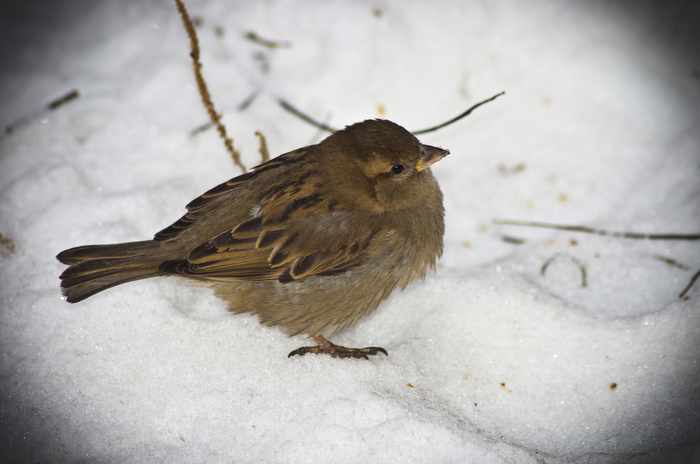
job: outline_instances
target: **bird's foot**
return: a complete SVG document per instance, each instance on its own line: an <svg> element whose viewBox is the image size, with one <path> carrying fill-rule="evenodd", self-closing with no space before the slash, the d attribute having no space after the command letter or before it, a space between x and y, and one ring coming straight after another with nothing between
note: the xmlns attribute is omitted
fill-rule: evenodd
<svg viewBox="0 0 700 464"><path fill-rule="evenodd" d="M348 348L333 344L320 335L315 337L312 337L317 344L317 346L301 347L289 353L288 358L297 355L303 356L308 353L319 354L328 354L335 358L361 358L368 359L368 355L376 355L381 352L388 356L388 354L386 350L380 347L352 348Z"/></svg>

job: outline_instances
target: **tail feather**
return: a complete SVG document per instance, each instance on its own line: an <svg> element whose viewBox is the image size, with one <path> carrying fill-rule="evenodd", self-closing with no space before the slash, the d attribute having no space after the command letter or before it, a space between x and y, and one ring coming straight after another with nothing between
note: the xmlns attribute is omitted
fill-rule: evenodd
<svg viewBox="0 0 700 464"><path fill-rule="evenodd" d="M164 260L160 241L148 241L106 245L83 246L63 251L56 257L59 261L69 266L60 277L61 281L62 293L70 303L75 303L114 286L159 275L158 267Z"/></svg>
<svg viewBox="0 0 700 464"><path fill-rule="evenodd" d="M151 255L160 248L160 242L152 240L103 245L91 245L72 248L59 253L56 257L61 263L70 265L89 260L112 258L135 258Z"/></svg>

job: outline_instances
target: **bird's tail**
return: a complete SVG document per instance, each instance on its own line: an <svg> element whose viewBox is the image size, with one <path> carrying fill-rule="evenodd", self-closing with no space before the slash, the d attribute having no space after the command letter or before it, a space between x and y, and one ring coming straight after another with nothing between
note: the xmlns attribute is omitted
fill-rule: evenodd
<svg viewBox="0 0 700 464"><path fill-rule="evenodd" d="M114 286L129 282L161 275L158 271L159 265L165 260L163 257L162 242L151 240L147 241L105 245L95 245L72 248L59 253L56 258L61 262L70 266L60 275L62 291L68 302L75 303Z"/></svg>

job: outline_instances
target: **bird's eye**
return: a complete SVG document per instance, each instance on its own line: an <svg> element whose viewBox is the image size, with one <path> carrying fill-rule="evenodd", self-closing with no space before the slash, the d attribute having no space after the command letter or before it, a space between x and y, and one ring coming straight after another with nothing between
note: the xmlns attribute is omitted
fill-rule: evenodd
<svg viewBox="0 0 700 464"><path fill-rule="evenodd" d="M399 174L404 171L405 167L404 166L400 164L396 164L391 168L391 172L395 174Z"/></svg>

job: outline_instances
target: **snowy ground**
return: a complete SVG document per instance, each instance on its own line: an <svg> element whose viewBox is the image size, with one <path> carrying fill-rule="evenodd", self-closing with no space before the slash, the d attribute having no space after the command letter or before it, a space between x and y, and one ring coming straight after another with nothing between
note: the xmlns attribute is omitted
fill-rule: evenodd
<svg viewBox="0 0 700 464"><path fill-rule="evenodd" d="M189 11L198 18L204 68L214 99L248 167L259 161L254 130L263 130L275 155L320 140L324 135L277 106L279 96L337 127L380 115L414 130L436 124L505 89L507 94L451 127L420 137L424 142L449 148L453 154L433 168L444 192L447 215L446 249L437 273L386 300L374 314L333 340L345 345L382 345L390 353L367 361L308 356L288 360L286 353L308 342L259 325L252 317L231 315L208 291L163 278L118 287L73 306L60 299L58 276L64 268L53 256L76 245L146 239L181 216L187 201L237 173L212 129L192 137L189 132L207 121L193 83L187 38L172 2L84 1L3 2L0 11L0 125L15 128L0 139L0 437L0 462L330 462L595 463L700 462L700 281L681 300L678 296L700 266L700 242L634 240L493 224L494 218L544 221L649 233L700 233L700 10L696 4L587 1L277 1L255 2L189 1ZM292 45L272 50L243 38L248 30ZM81 97L52 111L43 106L74 88ZM237 106L256 91L258 97L242 112ZM587 268L587 287L581 287L581 264ZM556 254L543 277L540 267ZM518 246L502 236L526 240Z"/></svg>

